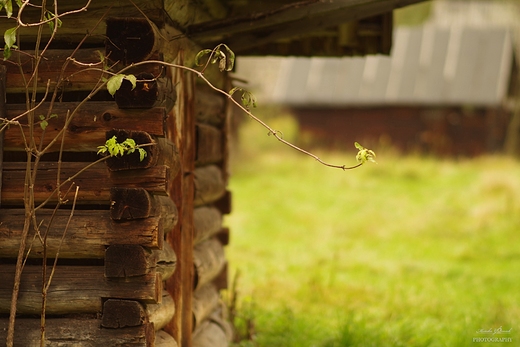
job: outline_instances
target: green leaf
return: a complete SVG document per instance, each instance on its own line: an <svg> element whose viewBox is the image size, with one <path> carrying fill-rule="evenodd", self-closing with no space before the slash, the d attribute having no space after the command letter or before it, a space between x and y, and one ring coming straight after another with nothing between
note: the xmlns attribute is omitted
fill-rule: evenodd
<svg viewBox="0 0 520 347"><path fill-rule="evenodd" d="M107 85L108 92L113 96L114 96L116 92L121 86L122 82L125 77L125 75L123 74L117 74L113 76L108 80Z"/></svg>
<svg viewBox="0 0 520 347"><path fill-rule="evenodd" d="M137 79L135 76L136 75L131 74L129 75L124 75L124 79L125 79L131 82L132 86L132 90L136 87Z"/></svg>
<svg viewBox="0 0 520 347"><path fill-rule="evenodd" d="M206 49L199 51L195 58L195 63L197 66L201 66L205 64L203 63L201 63L201 59L206 55L211 53L213 51L210 49Z"/></svg>
<svg viewBox="0 0 520 347"><path fill-rule="evenodd" d="M4 33L4 40L7 47L11 48L16 42L16 33L17 27L15 27L13 28L7 29Z"/></svg>
<svg viewBox="0 0 520 347"><path fill-rule="evenodd" d="M235 58L235 54L234 53L227 45L223 44L227 52L227 56L228 56L227 62L226 71L232 71L234 67Z"/></svg>
<svg viewBox="0 0 520 347"><path fill-rule="evenodd" d="M363 164L368 161L370 161L376 163L375 159L376 155L373 151L365 148L359 144L360 143L355 142L355 147L359 150L356 156L356 160L362 164Z"/></svg>
<svg viewBox="0 0 520 347"><path fill-rule="evenodd" d="M48 121L46 120L42 120L40 123L40 125L43 131L44 130L45 130L48 125Z"/></svg>
<svg viewBox="0 0 520 347"><path fill-rule="evenodd" d="M2 3L2 7L0 7L0 11L4 5L5 6L6 14L7 14L7 18L9 18L11 17L13 13L12 0L3 0ZM18 2L19 0L17 2L18 6L21 6L21 2L19 5Z"/></svg>
<svg viewBox="0 0 520 347"><path fill-rule="evenodd" d="M143 161L144 159L147 155L146 149L145 151L143 148L138 148L139 153L140 157L140 161Z"/></svg>
<svg viewBox="0 0 520 347"><path fill-rule="evenodd" d="M7 45L5 46L4 47L3 53L4 61L9 59L11 57L11 53L12 53L10 48Z"/></svg>

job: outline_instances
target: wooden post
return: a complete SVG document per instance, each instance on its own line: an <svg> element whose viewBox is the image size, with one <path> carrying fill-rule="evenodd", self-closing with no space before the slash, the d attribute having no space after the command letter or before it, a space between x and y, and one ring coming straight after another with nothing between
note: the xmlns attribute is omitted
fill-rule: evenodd
<svg viewBox="0 0 520 347"><path fill-rule="evenodd" d="M194 85L193 76L179 70L170 70L174 84L178 85L177 90L178 94L177 101L167 122L167 139L173 141L179 150L181 166L180 174L176 176L170 188L169 193L179 211L179 221L173 231L167 235L167 241L175 251L178 261L176 270L173 276L166 281L166 289L172 295L176 309L175 317L166 326L164 330L172 335L181 347L188 347L192 346L192 312L191 307L194 271L193 266L193 227L194 191L195 145L195 120L193 103L194 95ZM179 52L178 63L183 65L183 52Z"/></svg>
<svg viewBox="0 0 520 347"><path fill-rule="evenodd" d="M6 92L5 88L6 84L6 73L7 69L5 65L1 65L0 68L0 118L6 118ZM4 131L0 131L0 208L1 206L1 198L2 182L3 176L2 178L3 168L3 149L4 135Z"/></svg>

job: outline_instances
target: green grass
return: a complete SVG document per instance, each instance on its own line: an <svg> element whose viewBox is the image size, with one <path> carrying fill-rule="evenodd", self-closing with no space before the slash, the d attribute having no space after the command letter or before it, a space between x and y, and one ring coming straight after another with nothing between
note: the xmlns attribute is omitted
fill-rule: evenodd
<svg viewBox="0 0 520 347"><path fill-rule="evenodd" d="M412 156L399 156L394 153L377 153L378 164L369 163L358 169L345 172L324 167L311 158L293 152L265 134L257 125L250 123L242 130L241 151L235 155L230 186L233 193L233 213L225 219L232 232L231 244L227 249L232 274L238 269L241 273L238 289L241 300L240 313L254 319L256 338L254 342L242 342L242 346L311 346L328 347L361 346L486 346L498 343L472 343L477 330L493 328L513 329L511 334L501 336L514 339L510 346L519 344L520 313L520 162L504 157L485 157L468 160L442 160ZM339 164L354 164L355 151L352 145L352 151L344 153L319 153L321 158ZM274 127L287 131L286 138L293 140L298 128L288 117L270 120Z"/></svg>

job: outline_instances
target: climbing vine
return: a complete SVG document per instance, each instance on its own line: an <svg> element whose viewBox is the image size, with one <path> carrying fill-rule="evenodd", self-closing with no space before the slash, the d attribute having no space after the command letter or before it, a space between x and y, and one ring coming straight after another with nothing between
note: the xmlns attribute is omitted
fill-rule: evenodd
<svg viewBox="0 0 520 347"><path fill-rule="evenodd" d="M65 134L80 109L100 91L107 90L113 97L125 81L129 81L134 89L139 80L130 70L142 65L151 64L180 69L194 74L211 88L224 96L251 118L267 129L268 133L282 143L314 159L325 166L347 170L355 168L375 159L375 152L355 143L358 152L356 156L357 164L352 166L329 164L311 152L303 149L284 139L281 132L274 129L253 113L252 109L256 107L257 101L252 93L240 87L235 87L228 91L218 88L207 79L205 72L209 65L216 64L221 72L232 71L235 61L235 54L227 45L221 44L214 48L201 50L195 57L196 68L157 60L148 60L132 64L116 71L115 65L109 66L107 57L99 53L99 63L84 63L77 60L74 55L84 41L79 43L76 49L65 61L55 84L51 85L51 81L42 81L46 88L43 92L37 88L40 77L39 66L45 58L45 53L57 32L63 25L62 18L70 14L85 11L89 7L91 0L82 7L68 12L58 13L57 1L53 1L53 10L48 10L46 0L36 5L26 0L0 0L0 11L5 11L6 18L15 22L15 25L4 32L3 60L18 65L23 76L20 60L12 59L14 52L29 55L29 53L20 51L20 28L38 27L36 42L32 55L33 71L29 78L24 80L26 110L12 119L0 119L0 133L11 127L18 127L26 155L26 172L24 186L24 201L25 217L16 264L7 337L7 347L14 346L14 329L21 274L28 257L28 236L30 230L35 230L34 240L40 241L43 246L43 256L46 260L46 233L50 226L43 230L41 221L37 220L37 212L44 207L49 207L51 196L57 197L54 212L72 199L69 221L73 217L80 187L71 185L66 188L77 176L94 165L111 157L119 157L137 152L142 162L148 154L143 147L154 144L137 144L131 137L119 142L115 135L97 146L97 154L101 156L98 161L88 164L65 180L60 179L60 173L63 154L66 150L64 143ZM62 128L57 130L56 136L46 144L35 136L35 130L48 131L50 121L60 116L53 112L53 105L59 101L59 90L66 81L65 69L69 63L75 63L89 70L101 72L98 83L76 107L68 111L63 122ZM40 163L44 155L50 153L53 146L59 146L56 183L48 198L39 204L35 199L35 187ZM58 249L51 269L47 269L46 261L42 262L42 277L49 280L42 285L41 345L45 345L45 317L46 297L56 265L59 253ZM32 23L22 21L22 14L27 7L32 7L40 10L40 20ZM45 25L51 32L49 42L42 43L42 32ZM45 101L50 105L47 113L35 112ZM68 222L62 234L64 238L69 226ZM67 198L68 194L74 194L73 199ZM26 123L22 124L22 118L27 119ZM19 7L16 12L12 5ZM103 21L102 16L96 25Z"/></svg>

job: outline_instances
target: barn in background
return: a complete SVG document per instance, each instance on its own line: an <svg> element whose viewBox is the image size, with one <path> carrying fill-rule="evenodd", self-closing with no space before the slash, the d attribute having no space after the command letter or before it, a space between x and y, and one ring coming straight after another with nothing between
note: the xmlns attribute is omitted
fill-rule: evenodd
<svg viewBox="0 0 520 347"><path fill-rule="evenodd" d="M45 340L47 346L227 346L232 334L218 291L227 288L227 263L224 250L231 234L222 224L222 216L231 211L231 194L227 189L230 100L191 73L173 65L195 68L195 57L199 51L225 42L236 54L330 56L388 54L391 48L392 10L420 0L288 1L151 0L71 1L44 9L24 3L23 23L35 23L62 13L55 37L46 22L39 41L38 26L18 26L13 54L0 65L2 101L0 112L4 122L1 145L0 276L0 345L10 338L9 319L15 317L14 346L40 346L42 310L45 314ZM131 138L138 145L145 145L146 157L142 161L138 152L97 163L99 147L112 137L121 142ZM119 71L138 77L135 88L127 78L113 97L103 83ZM213 65L204 72L215 88L232 89L232 80ZM16 26L17 6L12 18L0 18L1 33ZM45 50L36 55L35 46L50 43ZM13 293L17 299L16 311L11 308Z"/></svg>
<svg viewBox="0 0 520 347"><path fill-rule="evenodd" d="M355 139L374 149L390 146L404 151L456 156L471 156L502 151L512 111L510 100L518 69L514 62L512 31L503 13L497 13L494 3L478 2L440 2L435 3L433 17L422 26L412 27L403 26L395 28L391 56L377 56L334 58L244 58L239 60L238 75L251 81L252 87L258 90L260 102L280 104L288 107L298 120L303 140L315 145L337 148L344 148ZM473 20L467 20L468 12Z"/></svg>

